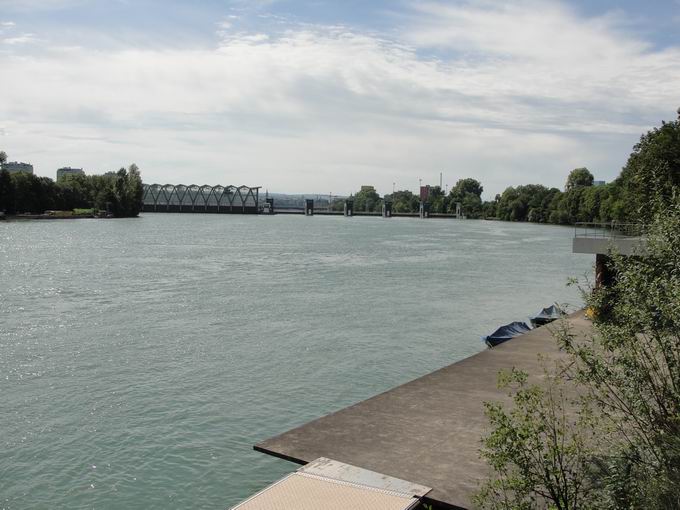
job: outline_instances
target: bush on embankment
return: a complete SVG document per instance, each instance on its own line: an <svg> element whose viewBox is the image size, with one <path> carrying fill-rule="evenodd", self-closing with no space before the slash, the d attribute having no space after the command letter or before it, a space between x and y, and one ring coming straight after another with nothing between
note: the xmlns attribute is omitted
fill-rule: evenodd
<svg viewBox="0 0 680 510"><path fill-rule="evenodd" d="M556 329L556 338L568 355L565 361L547 368L541 383L531 384L526 373L514 371L501 377L514 402L509 406L497 403L486 403L491 431L484 439L482 455L490 464L493 474L480 491L475 502L483 509L616 509L623 508L680 509L680 198L668 204L668 197L660 193L653 201L658 204L648 233L645 256L614 256L612 268L617 276L611 287L598 289L584 288L584 299L587 306L595 311L592 334L584 339L573 335L566 322ZM607 314L598 312L605 303Z"/></svg>

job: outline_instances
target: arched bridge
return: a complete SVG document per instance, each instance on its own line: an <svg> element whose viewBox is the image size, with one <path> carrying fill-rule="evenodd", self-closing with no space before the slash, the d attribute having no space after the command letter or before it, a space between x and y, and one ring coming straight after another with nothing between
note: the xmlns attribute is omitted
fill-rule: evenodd
<svg viewBox="0 0 680 510"><path fill-rule="evenodd" d="M220 186L200 185L144 184L143 207L143 212L169 212L257 214L259 210L259 187L239 186Z"/></svg>

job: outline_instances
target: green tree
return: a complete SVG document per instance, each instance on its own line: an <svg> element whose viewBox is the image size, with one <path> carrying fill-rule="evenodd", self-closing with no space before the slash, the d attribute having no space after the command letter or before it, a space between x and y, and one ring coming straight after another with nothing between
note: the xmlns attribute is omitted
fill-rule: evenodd
<svg viewBox="0 0 680 510"><path fill-rule="evenodd" d="M450 190L448 200L449 212L455 212L457 203L461 204L462 211L464 215L470 218L479 218L482 214L482 204L481 195L483 191L482 184L477 180L470 178L466 178L457 181L454 187Z"/></svg>
<svg viewBox="0 0 680 510"><path fill-rule="evenodd" d="M11 209L18 213L43 213L41 201L41 182L35 175L22 173L11 174L12 184L14 191L14 203Z"/></svg>
<svg viewBox="0 0 680 510"><path fill-rule="evenodd" d="M466 178L457 181L455 185L450 191L450 195L455 198L459 198L462 199L465 194L470 193L479 197L483 194L483 188L482 183L472 178Z"/></svg>
<svg viewBox="0 0 680 510"><path fill-rule="evenodd" d="M594 186L585 188L584 187L578 212L578 221L585 222L596 222L607 221L607 219L603 217L602 207L608 196L610 187L606 186Z"/></svg>
<svg viewBox="0 0 680 510"><path fill-rule="evenodd" d="M600 221L605 222L617 221L622 222L626 220L626 203L623 196L624 192L623 188L617 183L611 183L606 185L606 193L601 202L600 209Z"/></svg>
<svg viewBox="0 0 680 510"><path fill-rule="evenodd" d="M585 167L580 167L582 168L577 168L571 171L567 179L565 187L565 191L569 191L578 187L593 186L594 178L591 172Z"/></svg>
<svg viewBox="0 0 680 510"><path fill-rule="evenodd" d="M14 191L13 184L9 172L5 169L0 169L0 212L12 212L13 205L11 202L13 201ZM7 161L7 156L4 151L0 151L0 166Z"/></svg>
<svg viewBox="0 0 680 510"><path fill-rule="evenodd" d="M553 210L554 204L558 202L562 194L560 190L556 188L550 188L547 192L542 195L541 202L542 222L550 222L550 216Z"/></svg>
<svg viewBox="0 0 680 510"><path fill-rule="evenodd" d="M413 194L411 191L405 190L401 191L397 191L390 195L393 205L393 212L400 213L411 213L418 212L419 208L419 197Z"/></svg>
<svg viewBox="0 0 680 510"><path fill-rule="evenodd" d="M482 454L493 470L494 475L482 488L475 499L478 506L485 509L535 509L552 508L560 510L574 510L580 508L594 508L599 497L598 484L592 480L592 460L597 451L597 444L590 435L582 431L592 429L593 415L584 406L579 413L570 413L569 408L578 405L565 385L560 373L546 372L541 385L529 383L526 372L514 370L499 375L500 386L508 389L514 405L510 411L497 403L485 403L486 413L493 430L485 439Z"/></svg>
<svg viewBox="0 0 680 510"><path fill-rule="evenodd" d="M354 208L356 212L375 212L380 210L381 206L381 198L373 187L374 186L363 186L359 192L354 195Z"/></svg>
<svg viewBox="0 0 680 510"><path fill-rule="evenodd" d="M341 212L339 211L344 211L345 201L346 199L337 198L333 198L331 203L331 207L332 211Z"/></svg>
<svg viewBox="0 0 680 510"><path fill-rule="evenodd" d="M511 221L511 216L512 212L510 204L519 198L519 194L514 187L510 186L504 190L499 199L497 209L497 214L500 219L506 221Z"/></svg>
<svg viewBox="0 0 680 510"><path fill-rule="evenodd" d="M482 205L482 217L491 219L494 218L498 218L498 205L501 199L501 195L497 194L493 201L485 201Z"/></svg>
<svg viewBox="0 0 680 510"><path fill-rule="evenodd" d="M680 118L672 122L662 122L661 126L650 131L642 136L640 140L634 147L633 151L621 173L618 183L623 189L623 203L626 219L630 221L649 221L657 211L668 206L676 195L680 186Z"/></svg>
<svg viewBox="0 0 680 510"><path fill-rule="evenodd" d="M448 206L448 200L440 186L431 186L429 190L428 202L430 203L430 211L434 213L446 213Z"/></svg>
<svg viewBox="0 0 680 510"><path fill-rule="evenodd" d="M680 199L664 210L658 210L646 238L645 256L631 257L615 256L611 266L617 277L612 285L583 293L587 304L596 312L596 334L585 342L579 342L568 334L561 335L562 342L574 360L571 373L598 403L604 418L620 440L619 450L624 459L624 484L629 486L627 493L631 508L680 508L680 311L678 304L680 288ZM616 473L618 479L622 479L622 473Z"/></svg>
<svg viewBox="0 0 680 510"><path fill-rule="evenodd" d="M112 188L105 190L101 197L111 204L113 215L117 217L136 217L141 210L143 194L142 182L138 167L134 163L127 169L121 168L112 179Z"/></svg>
<svg viewBox="0 0 680 510"><path fill-rule="evenodd" d="M144 190L143 187L143 183L139 169L137 165L133 163L128 170L128 192L130 203L129 211L132 216L137 216L141 210L143 201Z"/></svg>
<svg viewBox="0 0 680 510"><path fill-rule="evenodd" d="M127 169L123 168L115 174L85 176L81 175L68 176L57 184L51 179L23 173L9 174L5 171L0 174L0 204L9 212L21 212L42 213L46 210L68 210L92 207L103 210L111 209L114 216L123 217L137 216L142 209L143 187L139 169L133 164Z"/></svg>
<svg viewBox="0 0 680 510"><path fill-rule="evenodd" d="M462 213L465 217L470 218L479 218L482 213L482 203L481 199L478 195L471 193L465 193L462 199L461 203L461 207Z"/></svg>
<svg viewBox="0 0 680 510"><path fill-rule="evenodd" d="M519 221L546 222L550 221L553 204L561 192L555 188L549 189L541 185L534 184L507 188L499 198L497 209L497 216L501 219L508 221Z"/></svg>
<svg viewBox="0 0 680 510"><path fill-rule="evenodd" d="M566 208L566 193L561 193L555 196L551 202L550 208L549 223L564 225L572 223L569 213Z"/></svg>
<svg viewBox="0 0 680 510"><path fill-rule="evenodd" d="M90 208L94 206L93 187L93 176L87 176L83 174L73 174L64 176L58 184L62 191L64 197L64 201L68 204L69 208Z"/></svg>
<svg viewBox="0 0 680 510"><path fill-rule="evenodd" d="M9 173L5 168L0 171L0 212L12 213L14 208L13 199L14 201L14 187L13 182Z"/></svg>
<svg viewBox="0 0 680 510"><path fill-rule="evenodd" d="M567 214L569 219L567 223L572 224L579 221L579 213L587 187L577 186L564 193L563 199L561 203L563 209Z"/></svg>

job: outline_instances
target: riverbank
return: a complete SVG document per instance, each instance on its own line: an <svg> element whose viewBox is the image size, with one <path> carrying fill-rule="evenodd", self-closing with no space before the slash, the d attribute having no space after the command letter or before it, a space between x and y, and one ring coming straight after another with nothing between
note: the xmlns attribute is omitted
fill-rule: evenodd
<svg viewBox="0 0 680 510"><path fill-rule="evenodd" d="M479 455L480 439L488 428L488 421L484 413L484 401L507 401L507 393L497 387L499 371L515 368L540 378L546 360L555 360L565 356L552 334L553 325L540 327L491 349L486 350L364 401L254 445L255 450L300 464L306 464L320 457L326 457L432 488L424 500L437 509L472 508L471 498L481 482L488 478L488 465ZM565 319L573 333L581 338L591 333L592 324L580 310Z"/></svg>

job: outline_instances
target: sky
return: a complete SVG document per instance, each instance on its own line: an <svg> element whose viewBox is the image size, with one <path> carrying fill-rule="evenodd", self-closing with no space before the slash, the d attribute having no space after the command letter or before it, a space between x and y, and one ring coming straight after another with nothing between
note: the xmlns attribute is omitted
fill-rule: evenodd
<svg viewBox="0 0 680 510"><path fill-rule="evenodd" d="M0 147L11 159L33 163L37 174L54 178L59 166L83 167L88 173L104 173L136 162L146 183L249 185L275 192L350 194L363 185L374 185L381 195L395 188L416 190L420 183L453 185L460 178L472 177L482 181L487 199L511 185L535 183L562 188L570 169L585 166L599 179L610 181L617 176L640 135L665 120L674 120L680 103L680 0L649 1L465 0L0 0Z"/></svg>

